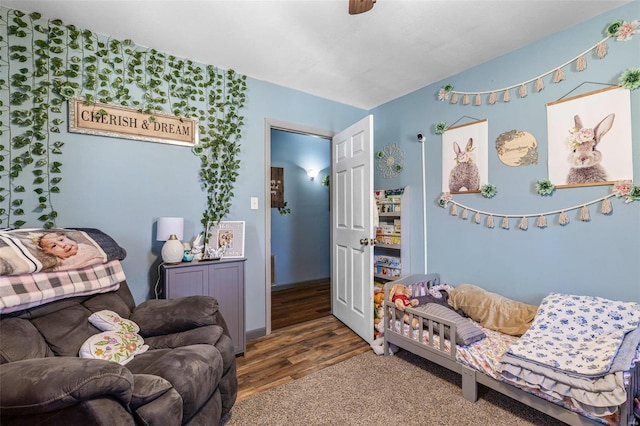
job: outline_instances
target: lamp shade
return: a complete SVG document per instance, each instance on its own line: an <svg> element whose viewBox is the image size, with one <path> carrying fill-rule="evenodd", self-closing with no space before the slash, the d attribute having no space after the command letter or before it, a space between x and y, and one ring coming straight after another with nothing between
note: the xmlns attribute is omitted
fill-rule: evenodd
<svg viewBox="0 0 640 426"><path fill-rule="evenodd" d="M177 240L182 240L183 238L184 218L180 217L160 217L157 222L157 233L156 237L157 241L167 241L171 235L175 235Z"/></svg>

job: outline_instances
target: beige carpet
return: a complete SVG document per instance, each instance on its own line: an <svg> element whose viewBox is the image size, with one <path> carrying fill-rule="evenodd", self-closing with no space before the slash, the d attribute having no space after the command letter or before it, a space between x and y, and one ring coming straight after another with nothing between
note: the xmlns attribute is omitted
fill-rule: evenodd
<svg viewBox="0 0 640 426"><path fill-rule="evenodd" d="M240 425L386 425L422 425L435 426L482 425L501 426L534 425L556 426L565 424L483 386L479 386L479 399L475 404L464 400L460 386L460 376L402 350L394 356L388 357L377 356L372 352L363 354L235 404L227 426Z"/></svg>

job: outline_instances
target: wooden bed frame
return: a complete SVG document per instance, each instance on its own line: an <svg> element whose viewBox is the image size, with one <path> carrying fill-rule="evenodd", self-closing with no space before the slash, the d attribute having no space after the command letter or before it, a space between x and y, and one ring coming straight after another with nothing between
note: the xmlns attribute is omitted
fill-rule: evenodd
<svg viewBox="0 0 640 426"><path fill-rule="evenodd" d="M482 372L456 361L455 323L420 311L409 307L405 309L404 314L409 316L409 325L416 318L426 327L419 327L417 340L403 333L405 328L402 324L399 333L394 328L398 321L404 321L403 315L389 299L389 291L394 284L402 284L410 288L414 296L418 295L418 283L425 283L427 288L440 284L440 276L436 273L413 275L385 284L384 314L385 327L384 334L384 354L389 356L389 345L393 344L461 375L463 397L470 402L476 402L478 398L478 383L486 386L548 415L573 426L596 425L603 424L502 381L497 380ZM640 367L637 363L632 371L627 388L627 402L619 408L621 426L636 426L638 423L633 413L633 398L640 390ZM445 329L451 338L450 350L445 349ZM428 332L428 344L423 341L424 334Z"/></svg>

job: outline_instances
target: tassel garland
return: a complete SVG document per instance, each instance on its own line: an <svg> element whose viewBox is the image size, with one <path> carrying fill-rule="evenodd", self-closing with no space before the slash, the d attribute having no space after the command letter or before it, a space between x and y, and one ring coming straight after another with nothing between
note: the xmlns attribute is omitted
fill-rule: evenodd
<svg viewBox="0 0 640 426"><path fill-rule="evenodd" d="M468 105L470 103L468 94L465 94L463 97L462 104L464 105Z"/></svg>
<svg viewBox="0 0 640 426"><path fill-rule="evenodd" d="M519 224L519 229L523 230L527 230L528 228L528 221L526 216L523 216L520 221Z"/></svg>
<svg viewBox="0 0 640 426"><path fill-rule="evenodd" d="M511 98L510 91L508 88L507 90L505 90L503 97L503 102L510 102Z"/></svg>
<svg viewBox="0 0 640 426"><path fill-rule="evenodd" d="M590 221L590 214L587 206L585 204L580 210L579 220L587 222Z"/></svg>
<svg viewBox="0 0 640 426"><path fill-rule="evenodd" d="M509 219L506 215L502 220L501 225L502 228L508 230L509 228Z"/></svg>
<svg viewBox="0 0 640 426"><path fill-rule="evenodd" d="M482 101L481 96L480 94L476 94L475 99L475 103L474 101L475 106L479 106L482 105Z"/></svg>
<svg viewBox="0 0 640 426"><path fill-rule="evenodd" d="M587 67L586 57L583 55L581 55L576 61L576 70L579 72L584 71Z"/></svg>
<svg viewBox="0 0 640 426"><path fill-rule="evenodd" d="M558 225L565 226L569 224L570 220L566 210L559 210L554 212L525 214L519 217L499 214L497 217L501 219L500 225L501 229L510 230L510 218L513 217L517 222L517 228L524 231L528 230L529 226L529 218L535 218L535 227L543 229L548 226L547 216L558 213ZM493 228L496 226L494 213L479 211L461 204L458 204L451 201L451 205L449 213L453 216L458 216L463 220L468 220L473 212L473 221L476 225L481 223L483 215L486 215L486 219L485 224L487 228ZM588 202L580 206L569 207L568 211L578 210L577 219L584 222L591 221L589 206L596 203L600 202L600 212L604 215L610 215L613 209L611 199L614 194L613 194ZM448 203L444 203L443 207L446 207ZM459 215L458 208L462 209Z"/></svg>
<svg viewBox="0 0 640 426"><path fill-rule="evenodd" d="M535 82L535 91L538 92L539 92L544 89L544 83L541 77L538 77Z"/></svg>
<svg viewBox="0 0 640 426"><path fill-rule="evenodd" d="M489 228L494 228L494 217L491 215L490 214L487 218L486 222L486 226Z"/></svg>
<svg viewBox="0 0 640 426"><path fill-rule="evenodd" d="M608 52L608 46L604 40L603 42L599 43L596 48L596 56L600 59L604 58L607 54Z"/></svg>
<svg viewBox="0 0 640 426"><path fill-rule="evenodd" d="M527 90L526 86L523 84L522 84L519 89L519 96L522 98L526 97L528 93Z"/></svg>
<svg viewBox="0 0 640 426"><path fill-rule="evenodd" d="M554 83L558 83L561 81L565 80L565 74L562 68L558 68L555 72L552 81Z"/></svg>
<svg viewBox="0 0 640 426"><path fill-rule="evenodd" d="M491 105L494 105L496 102L496 94L495 92L491 92L488 99L488 103Z"/></svg>
<svg viewBox="0 0 640 426"><path fill-rule="evenodd" d="M563 226L567 225L570 221L566 212L562 211L559 215L559 224Z"/></svg>
<svg viewBox="0 0 640 426"><path fill-rule="evenodd" d="M453 104L457 104L458 100L458 95L457 93L453 93L453 95L452 95L450 103Z"/></svg>

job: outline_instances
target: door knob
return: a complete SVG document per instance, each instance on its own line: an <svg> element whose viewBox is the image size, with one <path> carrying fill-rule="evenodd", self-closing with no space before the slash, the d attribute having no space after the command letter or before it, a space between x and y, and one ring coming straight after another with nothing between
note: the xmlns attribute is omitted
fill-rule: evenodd
<svg viewBox="0 0 640 426"><path fill-rule="evenodd" d="M361 239L360 240L360 244L365 246L369 244L369 239L367 238L363 238Z"/></svg>

